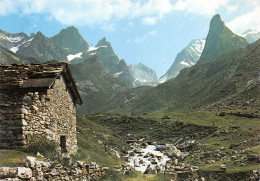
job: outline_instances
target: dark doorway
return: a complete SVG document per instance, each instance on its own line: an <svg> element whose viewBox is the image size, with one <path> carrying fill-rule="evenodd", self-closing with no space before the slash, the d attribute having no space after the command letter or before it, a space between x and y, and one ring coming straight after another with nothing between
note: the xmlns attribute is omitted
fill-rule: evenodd
<svg viewBox="0 0 260 181"><path fill-rule="evenodd" d="M66 145L66 137L64 136L60 136L60 141L61 153L66 153L67 152Z"/></svg>

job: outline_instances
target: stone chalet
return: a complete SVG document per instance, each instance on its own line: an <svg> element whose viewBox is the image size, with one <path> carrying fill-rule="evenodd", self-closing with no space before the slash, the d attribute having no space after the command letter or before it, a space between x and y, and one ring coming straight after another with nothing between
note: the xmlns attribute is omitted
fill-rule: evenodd
<svg viewBox="0 0 260 181"><path fill-rule="evenodd" d="M30 140L31 135L40 135L59 143L60 147L58 148L61 153L67 155L75 154L77 150L76 127L76 104L82 104L82 101L67 63L61 62L63 63L52 63L23 65L0 65L0 148L9 148L26 147Z"/></svg>

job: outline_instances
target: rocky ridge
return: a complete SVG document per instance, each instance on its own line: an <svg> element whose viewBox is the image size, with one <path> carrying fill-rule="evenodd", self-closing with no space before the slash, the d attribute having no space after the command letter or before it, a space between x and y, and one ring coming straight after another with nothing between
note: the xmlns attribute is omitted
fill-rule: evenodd
<svg viewBox="0 0 260 181"><path fill-rule="evenodd" d="M180 72L183 68L189 67L195 65L199 59L203 50L205 44L205 40L203 39L194 39L180 52L177 55L173 63L167 72L160 78L159 82L162 83L163 83L171 79L176 77Z"/></svg>

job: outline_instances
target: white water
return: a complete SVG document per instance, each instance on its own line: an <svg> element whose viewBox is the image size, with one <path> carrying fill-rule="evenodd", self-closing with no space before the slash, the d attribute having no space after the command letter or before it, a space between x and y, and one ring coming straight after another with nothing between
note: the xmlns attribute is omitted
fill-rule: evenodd
<svg viewBox="0 0 260 181"><path fill-rule="evenodd" d="M130 155L129 157L129 153L133 152L133 150L129 151L128 152L128 165L133 168L137 171L139 171L143 173L145 172L148 165L149 165L149 163L151 168L155 168L156 166L157 165L159 166L161 171L164 171L166 163L166 161L170 160L170 158L162 153L162 152L156 150L156 146L152 145L149 145L145 148L137 148L138 152L139 151L143 153L135 153L135 155L131 157ZM154 155L154 158L150 157L144 158L144 156L148 153L150 153ZM150 163L153 161L153 160L157 162L157 164L155 164ZM142 159L143 163L139 163ZM161 157L161 159L158 159L158 157Z"/></svg>

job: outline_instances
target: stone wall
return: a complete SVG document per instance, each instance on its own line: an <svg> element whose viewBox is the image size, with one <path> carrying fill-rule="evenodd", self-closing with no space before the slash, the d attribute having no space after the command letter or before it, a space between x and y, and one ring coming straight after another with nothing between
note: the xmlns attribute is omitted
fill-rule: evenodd
<svg viewBox="0 0 260 181"><path fill-rule="evenodd" d="M43 181L62 180L70 181L75 180L87 181L92 180L96 180L100 177L108 173L108 167L102 167L98 166L95 162L85 163L79 161L69 166L62 166L61 164L48 161L37 161L35 157L27 156L24 161L20 167L0 167L0 180L6 181L9 180L17 181L30 180L34 181L35 180Z"/></svg>
<svg viewBox="0 0 260 181"><path fill-rule="evenodd" d="M15 148L15 147L24 145L24 138L25 138L22 133L22 127L24 115L21 112L23 93L21 92L16 92L11 90L7 90L5 91L1 90L0 93L0 148Z"/></svg>
<svg viewBox="0 0 260 181"><path fill-rule="evenodd" d="M0 110L0 135L2 139L0 139L0 147L5 148L10 148L20 146L25 146L29 143L30 135L39 135L44 136L59 143L62 135L65 139L65 146L67 152L63 155L68 155L75 154L77 150L76 127L76 108L69 91L66 86L64 77L62 75L56 79L54 83L50 89L45 89L23 92L20 90L16 89L16 91L1 91ZM58 148L60 152L62 148ZM8 141L5 141L6 137Z"/></svg>

